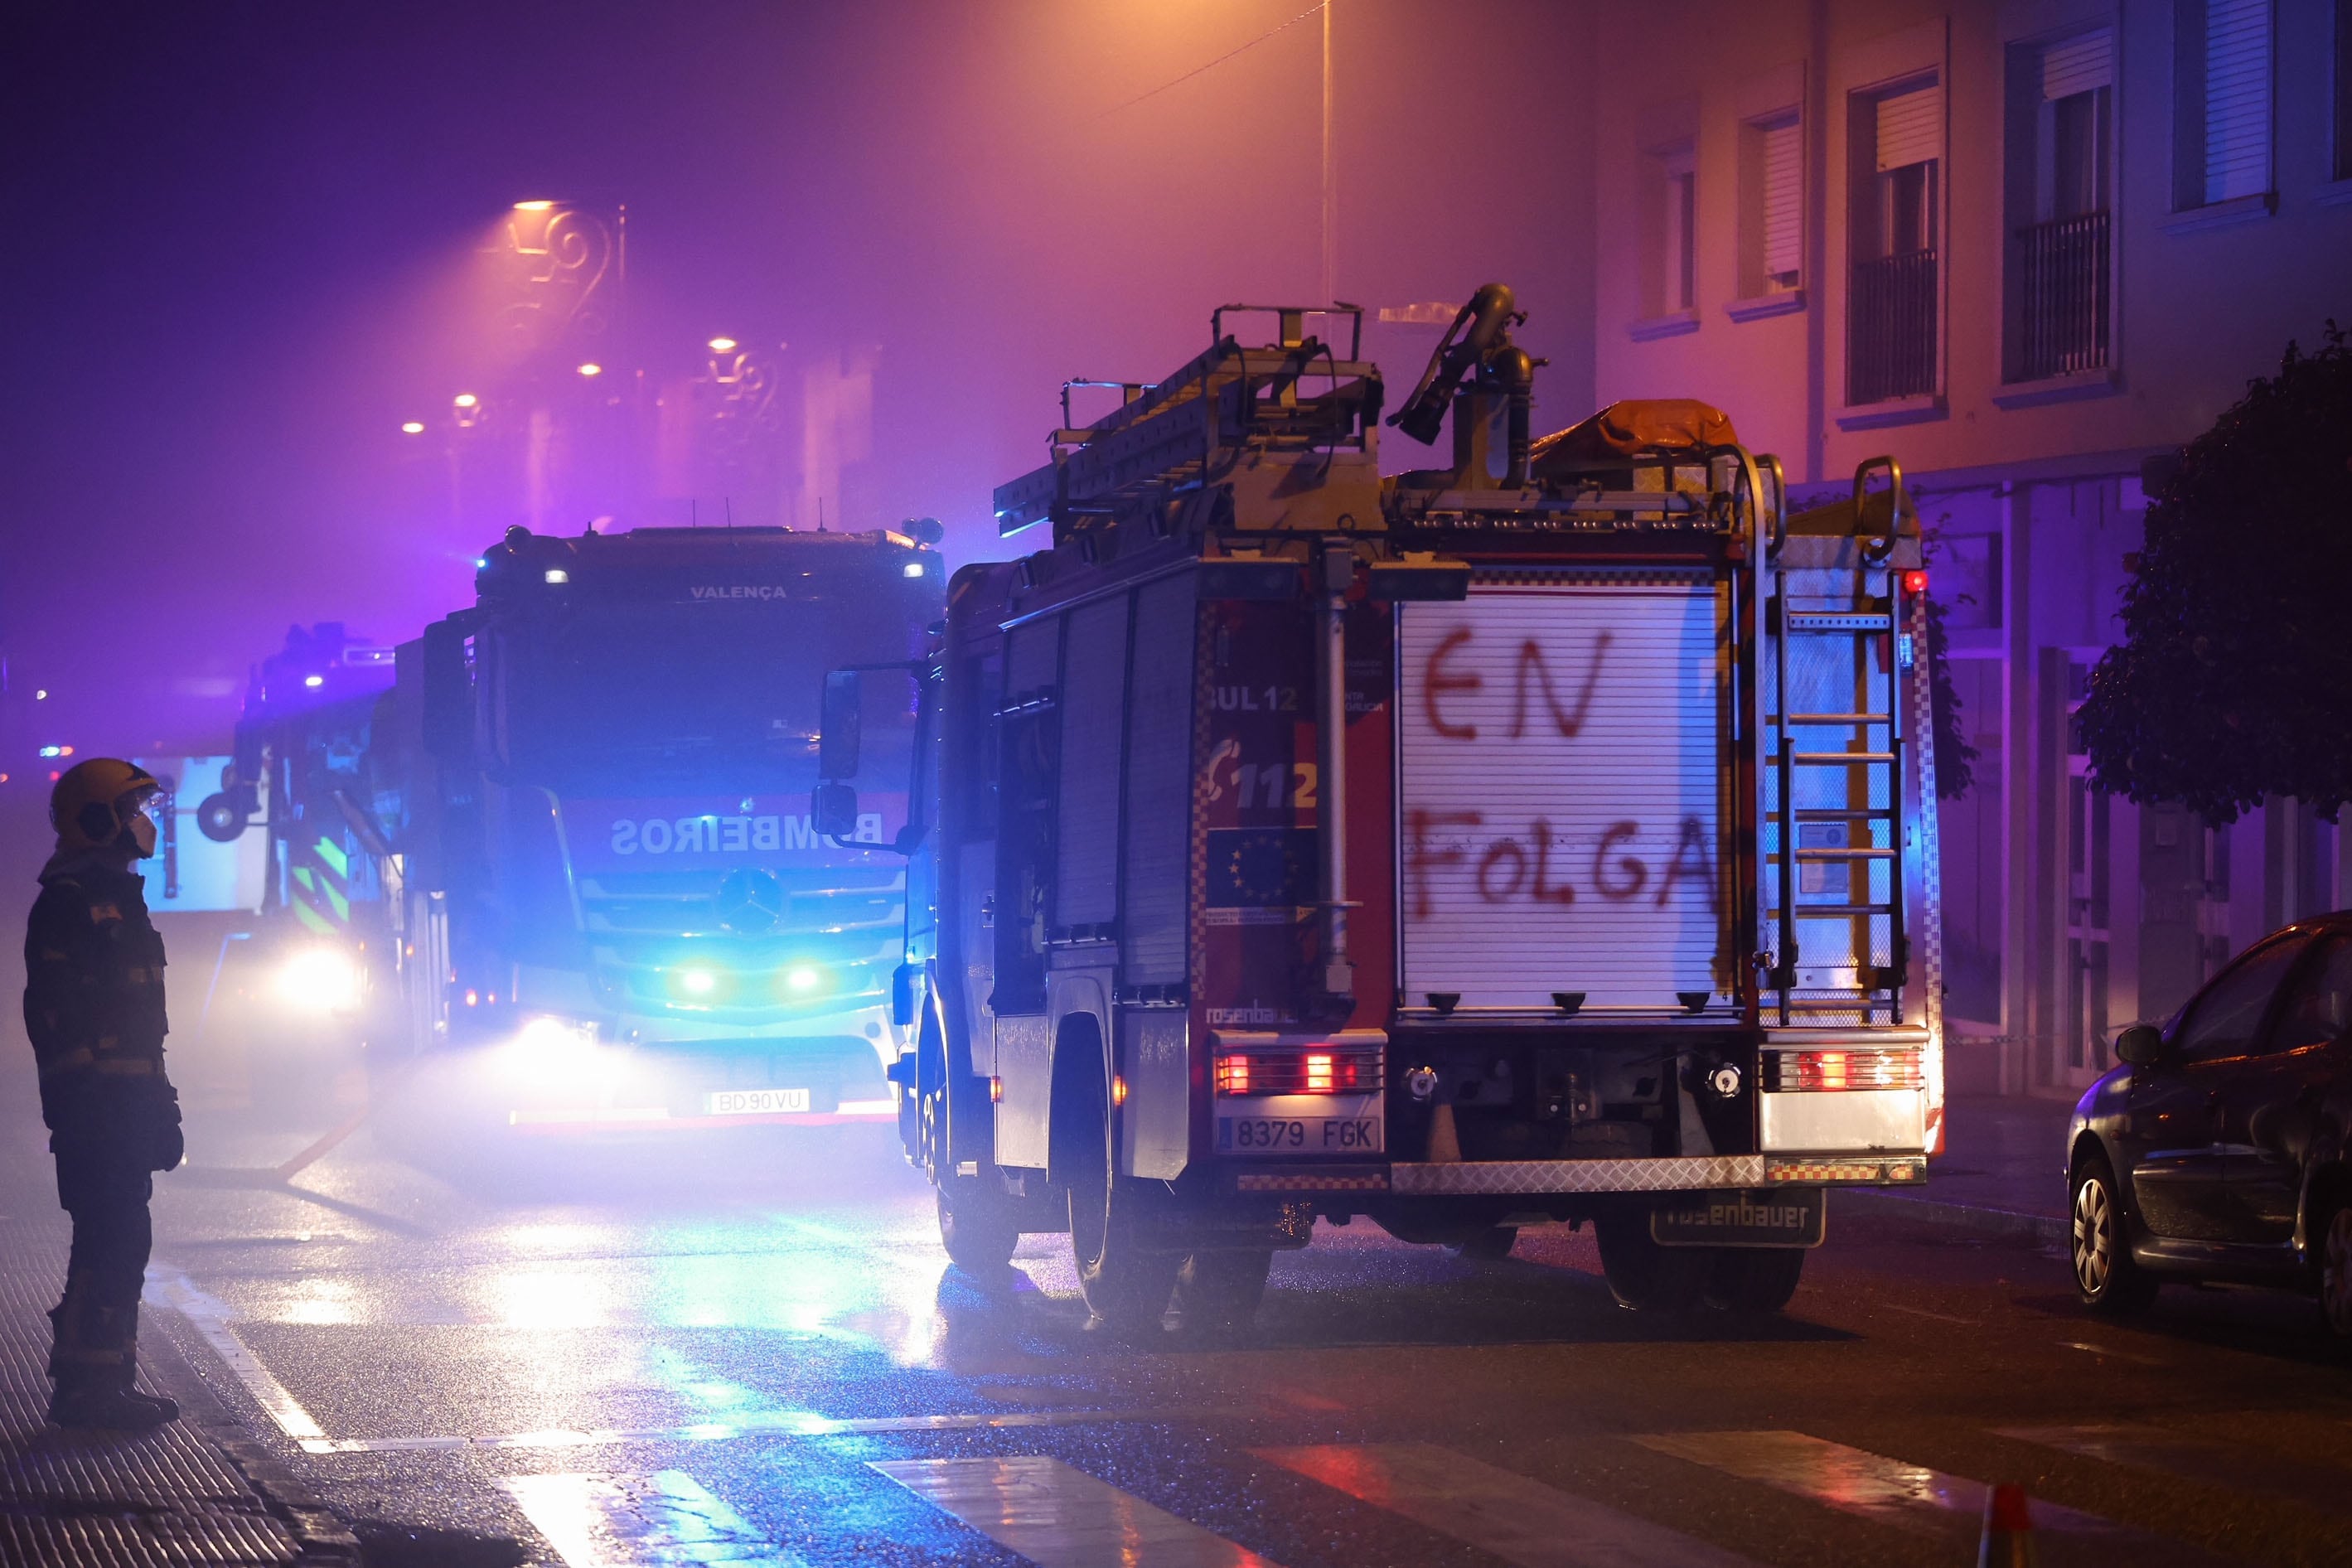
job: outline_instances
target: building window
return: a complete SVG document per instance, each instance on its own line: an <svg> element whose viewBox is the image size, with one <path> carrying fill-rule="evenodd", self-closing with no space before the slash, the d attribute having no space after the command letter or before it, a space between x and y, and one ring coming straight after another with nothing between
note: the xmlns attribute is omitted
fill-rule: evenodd
<svg viewBox="0 0 2352 1568"><path fill-rule="evenodd" d="M1647 216L1645 224L1645 314L1654 317L1678 315L1696 310L1696 163L1694 143L1685 141L1651 151L1644 158Z"/></svg>
<svg viewBox="0 0 2352 1568"><path fill-rule="evenodd" d="M2269 194L2272 190L2273 19L2270 0L2179 0L2176 8L2176 116L2175 206L2183 210Z"/></svg>
<svg viewBox="0 0 2352 1568"><path fill-rule="evenodd" d="M1740 129L1740 224L1739 292L1744 300L1796 290L1801 284L1803 195L1801 123L1794 109L1743 123Z"/></svg>
<svg viewBox="0 0 2352 1568"><path fill-rule="evenodd" d="M2103 369L2109 363L2110 327L2113 33L2105 29L2013 50L2008 201L2013 238L2008 267L2010 302L2006 380L2031 381Z"/></svg>
<svg viewBox="0 0 2352 1568"><path fill-rule="evenodd" d="M1941 83L1930 78L1854 98L1853 118L1857 167L1851 184L1854 209L1850 216L1853 278L1849 308L1848 398L1853 405L1928 395L1937 390L1940 304L1937 246L1945 112Z"/></svg>
<svg viewBox="0 0 2352 1568"><path fill-rule="evenodd" d="M2333 177L2337 180L2352 180L2352 0L2337 0L2335 9L2333 89L2334 140L2332 167Z"/></svg>

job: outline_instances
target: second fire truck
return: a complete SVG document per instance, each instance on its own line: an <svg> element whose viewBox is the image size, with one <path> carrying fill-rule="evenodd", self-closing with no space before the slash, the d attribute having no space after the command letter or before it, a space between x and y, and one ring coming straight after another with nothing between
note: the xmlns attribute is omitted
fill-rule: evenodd
<svg viewBox="0 0 2352 1568"><path fill-rule="evenodd" d="M854 708L877 681L919 692L921 840L898 1002L915 1047L895 1067L908 1154L934 1181L947 1250L968 1268L1002 1267L1023 1232L1067 1230L1091 1310L1118 1327L1243 1319L1256 1308L1274 1250L1306 1245L1314 1220L1368 1216L1398 1237L1499 1256L1527 1222L1591 1222L1611 1288L1633 1309L1773 1311L1790 1298L1834 1186L1918 1184L1941 1132L1934 817L1920 534L1892 462L1867 464L1842 501L1791 513L1775 461L1740 447L1726 416L1699 403L1622 404L1540 442L1528 430L1532 374L1508 289L1490 284L1469 301L1392 425L1427 443L1453 413L1452 462L1382 479L1377 453L1384 395L1352 310L1274 310L1274 341L1247 347L1218 311L1207 352L1092 425L1058 430L1054 461L996 492L1003 531L1050 525L1051 547L955 576L944 637L914 666L830 676L815 825L845 835L856 822Z"/></svg>

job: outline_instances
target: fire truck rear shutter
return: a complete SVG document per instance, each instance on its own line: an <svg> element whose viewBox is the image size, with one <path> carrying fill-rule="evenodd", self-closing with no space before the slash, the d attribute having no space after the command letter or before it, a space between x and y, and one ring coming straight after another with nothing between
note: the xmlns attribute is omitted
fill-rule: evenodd
<svg viewBox="0 0 2352 1568"><path fill-rule="evenodd" d="M1062 697L1056 891L1054 924L1065 928L1106 927L1116 918L1122 700L1127 671L1128 597L1123 594L1078 606L1068 616Z"/></svg>
<svg viewBox="0 0 2352 1568"><path fill-rule="evenodd" d="M1196 614L1192 581L1186 575L1148 583L1137 594L1126 793L1126 897L1121 928L1124 979L1129 985L1174 985L1185 980L1188 970L1187 921Z"/></svg>
<svg viewBox="0 0 2352 1568"><path fill-rule="evenodd" d="M1555 994L1584 993L1583 1011L1688 1012L1690 994L1718 995L1725 990L1718 617L1714 584L1705 574L1481 574L1463 604L1410 604L1400 608L1403 1005L1419 1008L1429 994L1459 994L1458 1008L1551 1009Z"/></svg>

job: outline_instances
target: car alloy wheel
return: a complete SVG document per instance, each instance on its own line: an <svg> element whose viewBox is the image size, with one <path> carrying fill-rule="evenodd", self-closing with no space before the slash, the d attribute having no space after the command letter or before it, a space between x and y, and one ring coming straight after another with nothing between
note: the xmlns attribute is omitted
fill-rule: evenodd
<svg viewBox="0 0 2352 1568"><path fill-rule="evenodd" d="M2072 1226L2072 1259L2078 1288L2085 1299L2095 1299L2107 1289L2113 1269L2116 1242L2114 1210L2105 1184L2094 1173L2084 1173L2076 1188Z"/></svg>
<svg viewBox="0 0 2352 1568"><path fill-rule="evenodd" d="M2324 1242L2321 1274L2321 1302L2329 1330L2338 1337L2352 1338L2352 1204L2337 1207L2330 1217Z"/></svg>
<svg viewBox="0 0 2352 1568"><path fill-rule="evenodd" d="M2154 1302L2158 1281L2140 1268L2132 1256L2115 1177L2103 1159L2093 1159L2079 1170L2074 1180L2071 1223L2070 1254L2080 1298L2093 1311L2117 1316L2137 1313Z"/></svg>

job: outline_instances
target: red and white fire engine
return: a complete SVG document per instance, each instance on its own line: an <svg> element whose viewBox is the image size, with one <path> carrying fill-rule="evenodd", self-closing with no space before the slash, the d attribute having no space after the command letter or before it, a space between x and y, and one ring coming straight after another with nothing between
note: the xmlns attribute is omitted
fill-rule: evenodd
<svg viewBox="0 0 2352 1568"><path fill-rule="evenodd" d="M1465 306L1393 425L1428 443L1453 412L1452 465L1381 477L1382 386L1352 309L1270 310L1276 341L1247 348L1217 311L1208 351L1093 424L1057 430L1053 461L996 492L1003 532L1051 523L1051 548L956 574L944 633L928 662L830 676L817 822L847 833L858 787L853 705L868 680L914 680L922 723L908 955L896 998L919 1045L896 1066L908 1153L935 1182L946 1248L966 1268L1002 1268L1024 1232L1067 1231L1091 1310L1123 1328L1248 1316L1276 1250L1307 1244L1314 1220L1368 1216L1399 1237L1499 1256L1526 1223L1592 1222L1611 1287L1629 1308L1773 1311L1788 1300L1835 1185L1916 1185L1941 1138L1936 842L1920 534L1893 461L1866 463L1847 500L1790 513L1776 461L1743 449L1724 416L1698 402L1624 403L1539 442L1528 428L1533 363L1511 341L1511 291L1489 284Z"/></svg>

